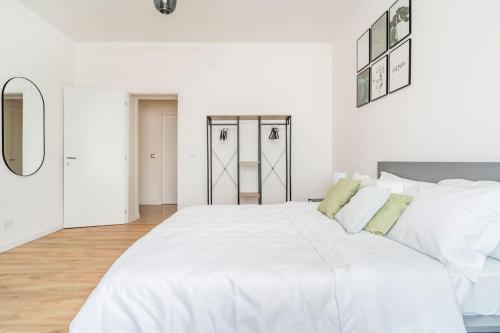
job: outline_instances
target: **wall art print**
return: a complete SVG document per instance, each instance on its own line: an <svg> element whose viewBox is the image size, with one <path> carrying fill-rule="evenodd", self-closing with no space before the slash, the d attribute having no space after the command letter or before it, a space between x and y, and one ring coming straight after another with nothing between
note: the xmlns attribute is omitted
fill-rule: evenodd
<svg viewBox="0 0 500 333"><path fill-rule="evenodd" d="M389 54L389 88L390 94L405 87L411 85L411 39L409 39Z"/></svg>
<svg viewBox="0 0 500 333"><path fill-rule="evenodd" d="M370 64L370 29L368 29L357 41L357 69L358 73L360 71Z"/></svg>
<svg viewBox="0 0 500 333"><path fill-rule="evenodd" d="M388 49L388 13L387 11L371 26L371 62L377 59L385 53Z"/></svg>
<svg viewBox="0 0 500 333"><path fill-rule="evenodd" d="M411 34L411 0L398 0L389 10L389 47L392 48L404 40L407 36Z"/></svg>
<svg viewBox="0 0 500 333"><path fill-rule="evenodd" d="M357 107L360 107L369 103L370 101L370 68L367 68L359 74L358 73L357 80Z"/></svg>
<svg viewBox="0 0 500 333"><path fill-rule="evenodd" d="M385 56L371 66L371 101L374 101L378 99L387 95L388 93L388 58L389 57Z"/></svg>

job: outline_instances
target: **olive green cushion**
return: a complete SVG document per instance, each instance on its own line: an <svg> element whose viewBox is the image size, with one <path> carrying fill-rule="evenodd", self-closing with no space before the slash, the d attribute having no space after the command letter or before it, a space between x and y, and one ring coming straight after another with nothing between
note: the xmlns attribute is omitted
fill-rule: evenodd
<svg viewBox="0 0 500 333"><path fill-rule="evenodd" d="M398 220L401 215L406 208L413 200L411 196L396 194L391 194L388 200L385 204L373 217L368 223L365 227L364 230L378 235L385 236L390 230Z"/></svg>
<svg viewBox="0 0 500 333"><path fill-rule="evenodd" d="M318 210L328 217L333 219L337 212L345 205L349 202L352 197L356 194L360 187L361 181L344 178L338 181L330 190L323 201L319 204Z"/></svg>

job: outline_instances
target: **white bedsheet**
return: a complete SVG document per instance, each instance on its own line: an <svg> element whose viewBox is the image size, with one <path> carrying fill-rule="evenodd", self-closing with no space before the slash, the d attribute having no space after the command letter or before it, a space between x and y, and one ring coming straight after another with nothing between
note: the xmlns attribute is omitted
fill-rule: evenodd
<svg viewBox="0 0 500 333"><path fill-rule="evenodd" d="M462 305L462 310L465 315L495 315L500 316L500 261L490 258L488 258L485 263L484 269L480 275L478 282L473 285L470 291L467 295Z"/></svg>
<svg viewBox="0 0 500 333"><path fill-rule="evenodd" d="M119 333L148 332L193 333L197 332L334 333L338 332L367 333L444 332L457 333L465 331L459 306L446 269L436 261L387 239L363 232L355 235L347 235L339 224L328 220L306 202L267 206L227 206L195 207L183 210L153 230L137 242L118 259L98 285L71 324L70 333L86 333L115 332Z"/></svg>

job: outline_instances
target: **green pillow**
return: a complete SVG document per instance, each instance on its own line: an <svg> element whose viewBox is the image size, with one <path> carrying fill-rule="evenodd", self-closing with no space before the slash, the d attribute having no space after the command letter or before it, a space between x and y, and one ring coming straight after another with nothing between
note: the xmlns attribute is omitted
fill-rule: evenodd
<svg viewBox="0 0 500 333"><path fill-rule="evenodd" d="M331 189L319 206L318 209L320 211L329 218L333 219L336 214L343 206L347 204L352 197L356 194L360 187L361 181L344 178L338 181Z"/></svg>
<svg viewBox="0 0 500 333"><path fill-rule="evenodd" d="M406 208L413 200L411 196L395 194L391 194L388 200L385 204L373 217L368 223L365 227L364 230L378 235L385 236L390 230L393 226L398 220L402 213Z"/></svg>

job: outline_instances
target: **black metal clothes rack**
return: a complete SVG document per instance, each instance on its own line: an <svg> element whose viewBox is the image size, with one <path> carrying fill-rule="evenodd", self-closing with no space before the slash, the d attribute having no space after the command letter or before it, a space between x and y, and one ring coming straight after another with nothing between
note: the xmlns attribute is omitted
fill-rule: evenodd
<svg viewBox="0 0 500 333"><path fill-rule="evenodd" d="M237 197L235 198L238 205L241 203L241 199L253 198L258 200L258 204L262 204L263 200L263 185L269 177L273 176L277 177L284 188L286 201L292 201L292 183L291 179L292 171L291 165L292 157L292 116L287 116L243 115L239 116L235 115L226 115L224 116L207 116L207 204L213 205L213 197L214 189L221 177L226 176L230 178L237 189ZM213 129L220 130L226 127L236 128L236 152L232 155L237 158L237 164L236 179L233 179L228 169L229 164L232 162L233 158L225 163L219 157L213 146ZM256 121L258 130L257 155L259 161L240 161L240 146L243 140L240 136L240 129L241 121ZM285 128L285 147L282 154L276 160L272 161L265 153L263 149L264 141L261 136L268 130L274 128ZM241 192L240 180L241 174L240 169L242 165L257 165L258 169L257 184L258 192ZM281 178L275 169L276 165L280 162L284 155L285 159L285 180ZM216 175L215 182L213 172L214 161L222 166L222 170L220 174ZM263 177L263 173L262 166L264 162L268 164L270 168L267 174ZM225 140L228 136L221 133L221 140Z"/></svg>
<svg viewBox="0 0 500 333"><path fill-rule="evenodd" d="M262 187L267 180L272 176L276 177L283 186L285 193L285 200L287 202L292 200L292 183L291 179L292 163L292 116L269 116L265 117L259 117L258 121L259 127L259 176L259 191L261 195L258 203L262 204ZM285 146L280 156L276 159L272 160L265 154L264 150L265 144L263 144L262 133L267 133L270 128L273 135L274 128L283 128L285 131ZM282 179L276 169L276 167L283 157L285 158L285 180ZM262 167L264 162L268 164L271 170L262 178ZM267 139L271 140L271 136Z"/></svg>
<svg viewBox="0 0 500 333"><path fill-rule="evenodd" d="M236 182L231 176L227 168L232 161L232 157L229 162L223 163L213 148L213 132L214 128L221 129L228 127L236 128L237 144L236 153L238 164L239 162L239 135L240 129L238 117L216 116L208 116L207 119L207 202L209 205L213 205L213 191L221 177L225 175L231 178L231 179L237 188L237 193L240 193L239 183L240 185L239 164L237 168ZM216 177L216 181L214 182L213 168L214 166L214 155L216 159L216 162L220 163L223 169L221 173ZM238 204L240 203L240 199L238 195L237 200Z"/></svg>

